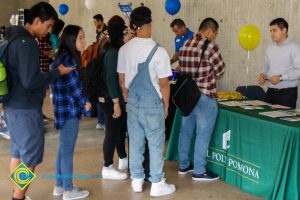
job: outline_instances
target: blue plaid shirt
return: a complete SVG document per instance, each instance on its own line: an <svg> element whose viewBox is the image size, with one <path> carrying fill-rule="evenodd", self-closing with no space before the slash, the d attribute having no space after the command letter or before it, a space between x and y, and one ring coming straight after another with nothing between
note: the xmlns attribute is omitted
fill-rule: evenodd
<svg viewBox="0 0 300 200"><path fill-rule="evenodd" d="M69 74L63 75L54 82L53 93L54 122L55 128L59 129L63 127L66 121L67 120L75 118L80 118L87 100L82 91L82 83L80 79L79 73L77 69L72 70ZM61 60L66 60L64 56L69 56L64 53L62 57L64 58L59 59L55 66L58 67L62 63Z"/></svg>

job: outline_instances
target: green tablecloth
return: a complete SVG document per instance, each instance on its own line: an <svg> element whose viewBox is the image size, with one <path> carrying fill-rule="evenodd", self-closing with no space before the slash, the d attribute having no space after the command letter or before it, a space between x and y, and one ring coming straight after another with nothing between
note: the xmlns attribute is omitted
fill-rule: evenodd
<svg viewBox="0 0 300 200"><path fill-rule="evenodd" d="M278 119L263 116L258 114L258 111L250 111L235 107L230 107L219 105L219 113L207 154L207 169L219 175L224 181L237 187L246 192L269 199L288 200L295 200L300 199L300 161L299 157L300 151L300 122L289 122ZM166 157L169 160L178 160L178 139L180 131L182 118L177 110L175 117ZM189 153L192 161L193 150Z"/></svg>

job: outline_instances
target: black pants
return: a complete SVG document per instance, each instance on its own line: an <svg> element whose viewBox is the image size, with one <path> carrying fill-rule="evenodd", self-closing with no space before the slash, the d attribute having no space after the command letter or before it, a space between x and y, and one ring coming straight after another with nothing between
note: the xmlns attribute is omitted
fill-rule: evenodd
<svg viewBox="0 0 300 200"><path fill-rule="evenodd" d="M106 103L101 103L101 109L105 116L105 136L103 145L104 161L104 166L107 167L113 164L114 151L116 148L119 158L123 159L123 158L127 157L126 151L125 148L126 126L127 117L126 115L125 108L121 106L121 111L122 113L120 117L115 119L112 116L114 112L113 109L113 105L112 101L110 101Z"/></svg>
<svg viewBox="0 0 300 200"><path fill-rule="evenodd" d="M292 108L296 108L297 95L298 91L297 87L293 87L295 88L290 88L278 89L268 88L266 95L266 102L274 104L279 104L285 106L291 107Z"/></svg>

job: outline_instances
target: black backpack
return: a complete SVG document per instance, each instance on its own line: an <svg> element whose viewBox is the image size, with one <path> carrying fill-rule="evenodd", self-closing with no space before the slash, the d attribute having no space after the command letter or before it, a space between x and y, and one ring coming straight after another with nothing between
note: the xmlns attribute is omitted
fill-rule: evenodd
<svg viewBox="0 0 300 200"><path fill-rule="evenodd" d="M91 103L95 103L98 102L98 98L101 97L106 97L108 93L106 85L103 79L103 70L104 60L106 53L107 52L104 52L99 54L99 56L95 59L88 63L87 67L83 69L83 90L85 94L88 98Z"/></svg>
<svg viewBox="0 0 300 200"><path fill-rule="evenodd" d="M13 82L13 81L11 73L7 70L8 64L8 46L16 39L21 36L29 35L26 33L19 33L14 35L8 40L4 40L4 41L0 43L0 103L7 101L11 94L11 92L13 88L17 83L19 81Z"/></svg>

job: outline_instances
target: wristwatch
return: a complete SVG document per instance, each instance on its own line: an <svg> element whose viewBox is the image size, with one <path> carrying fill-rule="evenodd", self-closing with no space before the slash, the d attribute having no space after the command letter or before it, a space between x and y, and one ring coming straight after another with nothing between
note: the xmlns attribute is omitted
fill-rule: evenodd
<svg viewBox="0 0 300 200"><path fill-rule="evenodd" d="M280 75L280 81L283 81L282 75Z"/></svg>

